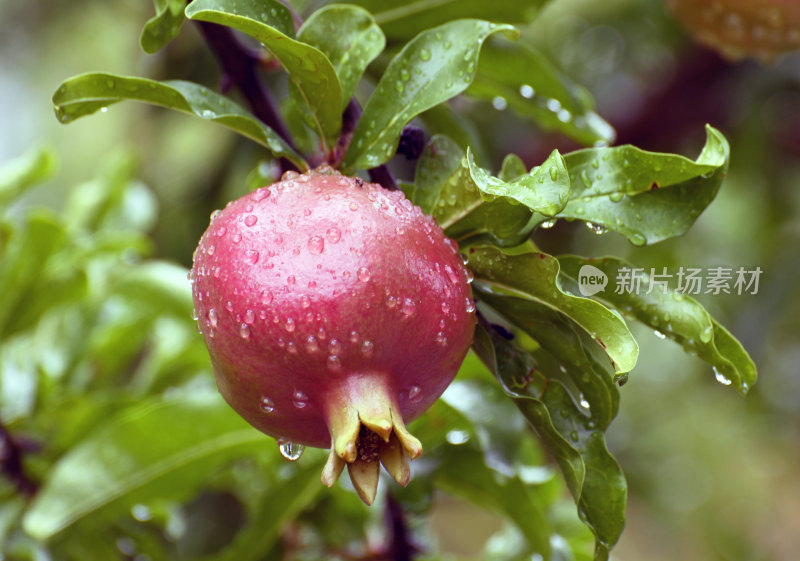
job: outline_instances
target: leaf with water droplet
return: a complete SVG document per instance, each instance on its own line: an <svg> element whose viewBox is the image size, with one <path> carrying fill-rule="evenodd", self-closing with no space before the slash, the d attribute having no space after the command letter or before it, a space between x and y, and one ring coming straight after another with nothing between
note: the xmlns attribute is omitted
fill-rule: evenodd
<svg viewBox="0 0 800 561"><path fill-rule="evenodd" d="M576 501L581 519L595 534L595 559L608 559L608 552L619 538L625 523L626 483L622 469L606 447L604 432L616 411L618 392L604 368L593 361L580 339L579 333L565 323L558 321L548 308L542 307L544 317L539 330L540 339L548 342L551 351L556 358L589 371L597 385L580 390L591 404L590 417L575 404L581 397L570 395L569 390L559 379L546 377L536 359L540 358L540 351L535 358L498 330L481 324L477 327L473 350L498 380L502 389L513 401L540 437L542 442L559 465L568 486ZM604 408L605 424L598 423L595 409L610 399L611 409ZM552 361L552 356L541 356Z"/></svg>
<svg viewBox="0 0 800 561"><path fill-rule="evenodd" d="M358 6L339 4L333 4L315 11L304 23L298 32L298 39L315 47L325 54L331 62L338 76L342 90L342 110L353 96L358 82L369 64L385 47L385 37L369 12ZM328 25L333 25L335 31L331 32Z"/></svg>
<svg viewBox="0 0 800 561"><path fill-rule="evenodd" d="M635 245L652 244L685 233L716 195L728 166L729 146L722 134L707 126L707 142L700 156L694 162L680 155L648 152L629 145L609 148L595 148L576 151L563 155L571 178L570 200L557 216L567 218L575 218L603 225L625 236Z"/></svg>
<svg viewBox="0 0 800 561"><path fill-rule="evenodd" d="M583 266L589 264L603 272L610 281L609 288L593 296L615 307L680 344L686 351L696 355L710 364L729 380L740 393L746 393L757 380L756 366L739 341L726 329L710 316L703 306L690 296L670 289L664 294L660 286L652 287L652 278L642 278L637 290L626 290L633 287L627 284L618 292L613 285L615 279L622 278L633 270L633 265L621 259L607 258L590 260L576 256L563 256L558 258L561 265L561 285L577 291L579 270Z"/></svg>
<svg viewBox="0 0 800 561"><path fill-rule="evenodd" d="M229 99L201 85L179 80L160 82L142 78L128 77L105 73L87 73L69 79L62 83L52 98L53 104L59 109L62 122L67 123L96 112L102 108L126 100L139 101L187 113L215 122L249 138L267 148L276 156L285 157L304 170L308 168L307 162L272 130L244 109ZM106 82L111 78L117 87L109 88ZM132 85L142 86L133 91Z"/></svg>
<svg viewBox="0 0 800 561"><path fill-rule="evenodd" d="M475 79L465 93L470 96L489 101L499 96L505 99L508 107L522 117L530 120L543 129L558 131L584 145L593 145L597 142L611 143L616 133L609 124L594 112L594 102L590 93L563 74L540 52L528 45L499 40L492 40L487 42L482 51Z"/></svg>
<svg viewBox="0 0 800 561"><path fill-rule="evenodd" d="M609 361L616 373L628 372L634 368L638 355L638 346L623 319L598 302L565 292L557 281L560 268L558 259L544 253L530 252L510 255L497 248L477 247L470 249L470 268L475 276L473 288L479 296L516 325L536 339L542 314L534 310L544 307L557 313L561 322L566 322L582 330L592 338L599 337L604 344L597 349L608 355Z"/></svg>
<svg viewBox="0 0 800 561"><path fill-rule="evenodd" d="M398 144L403 127L420 113L456 95L465 89L472 78L472 73L466 73L467 81L463 79L465 70L477 57L476 45L480 45L488 37L496 32L517 33L512 26L504 25L490 27L489 22L467 19L452 21L433 29L426 30L413 39L393 58L367 103L344 161L344 169L348 171L375 167L387 161L393 154ZM393 85L401 81L404 70L413 77L405 83L402 91L398 91ZM437 35L451 41L452 48L445 50L441 39L437 40ZM367 130L367 123L376 122L375 129ZM458 72L462 72L462 79L457 79ZM465 62L466 53L472 53Z"/></svg>
<svg viewBox="0 0 800 561"><path fill-rule="evenodd" d="M238 0L234 3L227 0L195 0L186 7L186 16L193 20L211 22L233 28L251 36L267 48L276 57L287 72L296 93L310 111L314 128L329 148L333 147L341 129L342 91L335 69L325 54L311 45L294 39L294 26L291 13L287 7L277 0ZM262 21L265 3L271 7L270 14L274 13L267 22Z"/></svg>

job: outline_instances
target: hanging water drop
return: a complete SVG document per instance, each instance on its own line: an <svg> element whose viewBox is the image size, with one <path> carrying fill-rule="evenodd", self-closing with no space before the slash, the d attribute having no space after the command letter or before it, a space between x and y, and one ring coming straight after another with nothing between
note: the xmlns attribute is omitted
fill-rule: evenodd
<svg viewBox="0 0 800 561"><path fill-rule="evenodd" d="M290 441L290 440L281 438L277 440L280 453L283 458L290 461L297 461L303 454L305 447L304 445Z"/></svg>

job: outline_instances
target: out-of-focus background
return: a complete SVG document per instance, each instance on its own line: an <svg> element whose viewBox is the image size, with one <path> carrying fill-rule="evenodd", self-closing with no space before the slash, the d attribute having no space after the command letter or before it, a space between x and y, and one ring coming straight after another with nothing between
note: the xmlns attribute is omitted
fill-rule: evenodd
<svg viewBox="0 0 800 561"><path fill-rule="evenodd" d="M800 53L788 54L765 65L751 60L733 63L700 46L686 35L660 0L557 0L523 33L523 39L540 48L568 75L588 88L597 100L598 112L617 129L619 143L632 143L644 149L678 152L694 158L703 144L705 122L719 128L731 142L731 170L717 198L685 237L638 249L614 234L596 236L583 227L561 223L538 239L545 251L620 255L644 267L760 267L763 271L757 295L701 295L697 298L741 340L759 366L760 379L746 399L717 383L709 367L651 332L635 332L642 348L639 363L622 390L621 412L609 432L610 446L622 465L629 482L628 526L612 556L619 561L694 559L741 561L797 559L800 551L800 291L796 288L800 277ZM217 66L192 26L185 26L179 39L157 55L144 55L137 42L142 24L153 15L151 3L137 0L62 2L54 0L0 1L0 164L40 145L51 147L58 159L58 173L28 195L25 204L64 208L72 188L125 165L143 186L144 228L152 241L152 254L187 266L212 209L247 189L247 178L262 156L258 147L215 126L186 116L132 103L122 103L101 114L62 127L54 117L49 98L62 80L78 73L97 70L162 79L182 77L214 86L219 79ZM509 112L476 104L473 109L481 127L493 128L495 167L504 153L516 152L533 166L555 148L577 148L561 137L536 131ZM469 559L461 538L448 538L445 520L439 537L442 547Z"/></svg>

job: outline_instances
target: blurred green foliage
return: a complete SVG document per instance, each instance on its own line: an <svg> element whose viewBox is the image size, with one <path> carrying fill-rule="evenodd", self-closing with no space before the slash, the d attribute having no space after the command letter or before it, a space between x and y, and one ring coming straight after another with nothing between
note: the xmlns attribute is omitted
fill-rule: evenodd
<svg viewBox="0 0 800 561"><path fill-rule="evenodd" d="M427 449L408 489L392 488L392 499L368 511L348 489L324 490L317 481L322 455L309 451L298 464L284 462L272 441L241 422L215 392L205 349L195 329L186 267L211 211L275 173L259 147L203 120L129 103L64 129L50 113L52 91L67 77L90 70L194 81L214 87L220 72L193 26L182 25L180 38L155 55L144 55L136 40L154 10L147 2L69 4L43 0L25 3L0 2L0 98L5 108L0 142L0 252L0 420L13 439L22 479L0 478L0 553L9 559L348 559L373 553L392 535L383 525L394 500L405 509L408 526L427 559L536 559L531 544L559 559L591 559L593 538L576 514L566 485L489 373L472 355L445 397L413 427ZM548 253L615 254L645 267L760 266L765 272L757 296L705 295L698 299L749 349L764 376L745 401L716 384L710 367L642 327L632 328L642 350L607 438L629 481L627 528L612 557L621 561L647 559L792 560L800 546L796 512L800 506L797 360L800 356L798 226L800 168L798 54L789 55L766 67L750 62L730 64L690 44L659 2L558 0L523 29L522 44L543 54L543 62L594 94L596 108L577 89L569 91L575 111L600 115L617 129L618 139L646 149L696 154L702 145L702 124L709 121L731 140L732 165L716 200L684 236L639 249L612 232L599 237L575 221L537 232L535 242ZM444 108L421 115L425 125L469 144L481 164L497 170L504 153L519 153L528 168L541 163L556 146L564 151L606 133L602 123L559 134L533 127L514 103L502 103L479 81L453 104L478 124L458 131ZM32 503L20 525L30 489L46 480L61 487L94 486L96 494ZM413 34L415 21L401 18L385 30L390 47ZM275 73L269 83L289 91L284 78ZM403 161L392 162L401 179L409 175ZM509 14L515 22L532 20L532 13ZM466 501L484 506L469 517ZM170 419L191 420L186 426L170 427ZM294 2L301 14L315 2Z"/></svg>

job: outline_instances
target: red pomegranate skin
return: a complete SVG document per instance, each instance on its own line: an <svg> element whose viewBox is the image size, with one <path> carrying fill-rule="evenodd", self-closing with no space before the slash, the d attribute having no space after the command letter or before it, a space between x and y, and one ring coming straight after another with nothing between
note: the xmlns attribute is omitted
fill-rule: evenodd
<svg viewBox="0 0 800 561"><path fill-rule="evenodd" d="M331 445L330 419L373 399L401 414L407 423L429 408L452 381L472 341L475 320L468 275L453 241L445 237L441 229L398 191L388 191L377 185L329 171L285 175L283 180L235 200L214 215L195 252L192 274L194 303L200 327L209 350L219 390L230 405L253 426L270 435L306 445L325 448Z"/></svg>

